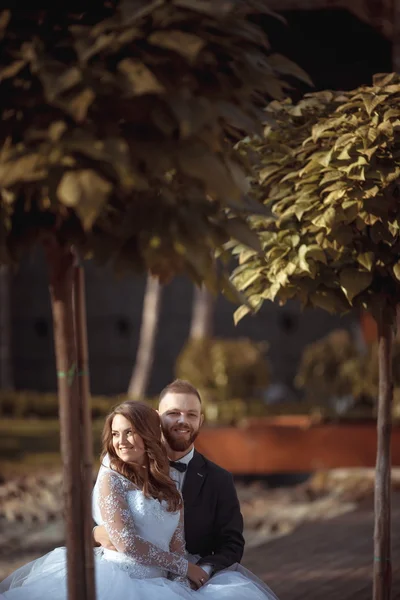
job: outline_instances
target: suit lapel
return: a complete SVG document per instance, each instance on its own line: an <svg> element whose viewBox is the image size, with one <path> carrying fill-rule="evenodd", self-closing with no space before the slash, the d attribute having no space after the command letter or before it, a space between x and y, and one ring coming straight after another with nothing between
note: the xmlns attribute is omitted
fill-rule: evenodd
<svg viewBox="0 0 400 600"><path fill-rule="evenodd" d="M207 475L206 463L202 455L195 450L194 455L188 466L184 482L182 493L185 507L193 505L203 485Z"/></svg>

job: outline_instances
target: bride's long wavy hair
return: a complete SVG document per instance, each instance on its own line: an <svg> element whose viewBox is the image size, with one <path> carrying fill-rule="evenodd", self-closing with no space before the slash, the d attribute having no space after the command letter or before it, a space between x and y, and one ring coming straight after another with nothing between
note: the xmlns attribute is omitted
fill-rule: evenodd
<svg viewBox="0 0 400 600"><path fill-rule="evenodd" d="M128 401L116 406L107 417L104 425L102 437L102 449L101 460L108 453L112 468L135 484L138 488L142 490L146 497L152 497L160 501L166 501L169 511L178 511L182 506L181 496L169 474L169 462L161 440L161 423L158 413L143 402L135 401ZM133 430L143 439L145 451L145 463L143 468L133 463L125 462L118 457L114 448L112 433L112 423L115 415L122 415L131 423Z"/></svg>

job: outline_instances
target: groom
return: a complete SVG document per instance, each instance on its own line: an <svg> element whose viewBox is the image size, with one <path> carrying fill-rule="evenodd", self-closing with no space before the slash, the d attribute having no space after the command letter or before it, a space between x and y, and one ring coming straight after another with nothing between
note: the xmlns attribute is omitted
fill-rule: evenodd
<svg viewBox="0 0 400 600"><path fill-rule="evenodd" d="M210 575L241 560L244 548L243 529L243 520L237 495L231 474L210 461L194 449L194 442L199 433L204 417L202 410L200 394L189 382L177 379L162 390L159 400L159 410L165 447L169 458L171 467L170 474L183 496L184 506L186 549L196 562ZM94 529L94 540L101 546L114 549L103 526L99 526Z"/></svg>

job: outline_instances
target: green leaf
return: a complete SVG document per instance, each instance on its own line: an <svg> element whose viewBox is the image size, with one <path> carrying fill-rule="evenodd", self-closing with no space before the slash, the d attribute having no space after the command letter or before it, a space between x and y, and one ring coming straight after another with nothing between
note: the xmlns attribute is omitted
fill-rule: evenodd
<svg viewBox="0 0 400 600"><path fill-rule="evenodd" d="M44 168L44 162L42 157L37 153L33 153L0 163L0 186L6 188L22 182L32 182L42 180L47 174L47 169Z"/></svg>
<svg viewBox="0 0 400 600"><path fill-rule="evenodd" d="M393 272L397 280L400 281L400 261L393 266Z"/></svg>
<svg viewBox="0 0 400 600"><path fill-rule="evenodd" d="M267 287L262 294L262 298L272 301L274 301L281 288L281 284L279 282L275 282Z"/></svg>
<svg viewBox="0 0 400 600"><path fill-rule="evenodd" d="M341 287L349 302L352 303L356 296L367 288L372 282L372 274L368 272L359 270L354 268L346 268L340 272L339 278Z"/></svg>
<svg viewBox="0 0 400 600"><path fill-rule="evenodd" d="M310 206L308 202L299 202L295 204L294 209L295 214L299 222L302 218L305 213L309 210L310 210Z"/></svg>
<svg viewBox="0 0 400 600"><path fill-rule="evenodd" d="M369 117L371 114L377 106L386 100L387 96L387 95L366 94L362 94L362 98Z"/></svg>
<svg viewBox="0 0 400 600"><path fill-rule="evenodd" d="M340 117L329 119L324 120L321 122L316 124L312 129L312 138L314 142L318 140L325 132L332 129L334 130L345 120L345 116L341 115ZM327 166L329 165L324 165Z"/></svg>
<svg viewBox="0 0 400 600"><path fill-rule="evenodd" d="M330 164L333 153L333 149L323 153L319 158L318 156L318 163L325 167L328 167Z"/></svg>
<svg viewBox="0 0 400 600"><path fill-rule="evenodd" d="M218 103L218 111L221 117L231 125L239 130L246 132L255 130L254 129L255 124L253 119L242 110L233 104L235 103L222 101Z"/></svg>
<svg viewBox="0 0 400 600"><path fill-rule="evenodd" d="M256 256L257 252L253 250L249 249L243 249L245 250L240 250L239 264L241 264L241 265L246 262L250 259Z"/></svg>
<svg viewBox="0 0 400 600"><path fill-rule="evenodd" d="M118 69L122 74L126 76L130 86L130 93L134 96L139 96L147 94L162 94L165 90L164 86L160 83L156 77L141 61L129 58L125 58L119 62Z"/></svg>
<svg viewBox="0 0 400 600"><path fill-rule="evenodd" d="M390 232L388 228L380 220L375 222L371 228L369 234L374 244L378 245L384 243L390 247L393 244L394 240L393 236Z"/></svg>
<svg viewBox="0 0 400 600"><path fill-rule="evenodd" d="M205 149L192 147L183 150L179 153L178 159L180 168L189 176L202 181L208 191L217 194L219 198L225 201L232 201L240 202L242 196L240 191L233 181L223 161L218 157Z"/></svg>
<svg viewBox="0 0 400 600"><path fill-rule="evenodd" d="M9 10L2 10L0 13L0 31L2 36L3 34L10 22L11 18L11 11Z"/></svg>
<svg viewBox="0 0 400 600"><path fill-rule="evenodd" d="M347 191L347 189L340 189L332 191L324 198L324 203L326 204L330 204L342 198L346 195Z"/></svg>
<svg viewBox="0 0 400 600"><path fill-rule="evenodd" d="M242 305L235 311L233 315L234 323L236 326L240 321L240 320L250 313L252 312L250 307L246 306L247 305Z"/></svg>
<svg viewBox="0 0 400 600"><path fill-rule="evenodd" d="M17 60L15 61L9 65L0 69L0 82L5 79L14 77L26 64L26 60Z"/></svg>
<svg viewBox="0 0 400 600"><path fill-rule="evenodd" d="M308 245L302 244L299 249L298 255L299 259L299 266L301 270L307 273L312 277L314 277L316 272L315 264L308 256Z"/></svg>
<svg viewBox="0 0 400 600"><path fill-rule="evenodd" d="M373 252L366 252L358 255L357 258L358 263L362 265L368 271L372 271L375 261L375 257Z"/></svg>
<svg viewBox="0 0 400 600"><path fill-rule="evenodd" d="M341 296L338 292L331 290L326 290L322 289L314 292L310 294L310 300L314 306L325 310L331 314L339 313L344 312L350 308L347 304L343 296Z"/></svg>
<svg viewBox="0 0 400 600"><path fill-rule="evenodd" d="M220 280L220 288L225 297L232 302L238 304L247 306L251 310L255 308L253 305L251 305L248 298L236 288L226 275L225 273L222 273Z"/></svg>
<svg viewBox="0 0 400 600"><path fill-rule="evenodd" d="M112 190L112 186L110 182L101 177L94 170L82 170L80 171L71 171L64 174L57 189L57 194L60 202L66 206L74 209L80 218L84 229L90 229L104 206Z"/></svg>
<svg viewBox="0 0 400 600"><path fill-rule="evenodd" d="M248 268L247 270L241 273L234 275L232 278L233 283L238 290L243 291L249 288L252 284L261 279L263 268L254 269Z"/></svg>
<svg viewBox="0 0 400 600"><path fill-rule="evenodd" d="M334 207L329 207L327 210L315 218L310 222L317 227L323 227L328 230L332 228L336 221L337 217L337 212Z"/></svg>
<svg viewBox="0 0 400 600"><path fill-rule="evenodd" d="M84 88L80 93L67 103L67 109L70 114L74 117L75 121L79 123L85 121L89 108L94 101L96 96L92 89L88 88Z"/></svg>
<svg viewBox="0 0 400 600"><path fill-rule="evenodd" d="M338 160L342 161L346 161L351 160L351 156L349 151L352 149L352 144L348 144L339 154L337 157Z"/></svg>
<svg viewBox="0 0 400 600"><path fill-rule="evenodd" d="M232 218L227 221L223 224L224 228L229 235L233 238L257 252L261 253L262 251L260 240L256 233L252 231L248 225L243 221L237 218L236 219Z"/></svg>
<svg viewBox="0 0 400 600"><path fill-rule="evenodd" d="M280 165L273 164L261 169L259 173L259 177L260 183L264 183L267 178L268 178L275 173L281 170L281 165Z"/></svg>
<svg viewBox="0 0 400 600"><path fill-rule="evenodd" d="M270 65L282 74L286 75L290 75L301 81L306 82L311 88L314 85L308 74L296 64L285 56L278 54L273 54L268 57L268 61Z"/></svg>
<svg viewBox="0 0 400 600"><path fill-rule="evenodd" d="M166 31L156 31L148 37L151 44L176 52L188 60L192 64L194 64L199 54L205 45L205 40L195 35L177 30L170 30Z"/></svg>
<svg viewBox="0 0 400 600"><path fill-rule="evenodd" d="M309 246L308 247L305 255L308 259L309 257L316 261L320 262L326 265L327 263L327 258L325 253L321 247L315 244L313 244Z"/></svg>
<svg viewBox="0 0 400 600"><path fill-rule="evenodd" d="M231 10L231 6L229 2L223 3L216 5L215 4L214 0L172 0L174 5L183 7L193 11L197 11L200 13L204 13L211 16L223 16ZM159 0L156 2L160 4L163 3Z"/></svg>

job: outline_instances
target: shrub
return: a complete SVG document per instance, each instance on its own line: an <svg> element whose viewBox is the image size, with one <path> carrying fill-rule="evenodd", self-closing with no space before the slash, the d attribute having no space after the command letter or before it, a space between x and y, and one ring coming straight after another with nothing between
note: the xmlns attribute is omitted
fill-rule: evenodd
<svg viewBox="0 0 400 600"><path fill-rule="evenodd" d="M257 343L246 338L232 339L212 339L189 340L178 357L176 365L176 376L188 380L198 389L206 402L219 402L236 398L248 400L260 397L263 390L268 386L270 379L269 363L265 355L267 347L266 343Z"/></svg>
<svg viewBox="0 0 400 600"><path fill-rule="evenodd" d="M348 399L347 412L353 408L361 405L368 406L370 416L375 416L375 408L377 403L379 382L378 371L378 346L377 342L370 345L365 353L361 353L346 330L337 330L305 348L295 380L296 387L305 391L306 401L323 406L335 401L340 403L340 399ZM393 377L394 393L393 414L396 418L400 417L400 340L394 340L393 347Z"/></svg>
<svg viewBox="0 0 400 600"><path fill-rule="evenodd" d="M347 330L336 330L320 340L309 345L304 349L299 368L295 380L296 388L304 390L307 401L319 404L342 398L350 397L356 401L362 397L365 391L364 380L365 359L360 352Z"/></svg>
<svg viewBox="0 0 400 600"><path fill-rule="evenodd" d="M0 391L0 414L5 417L18 418L40 418L51 419L58 418L58 397L56 393L43 393L31 391ZM111 408L122 399L119 397L109 397L93 396L91 400L92 415L93 419L107 415Z"/></svg>

